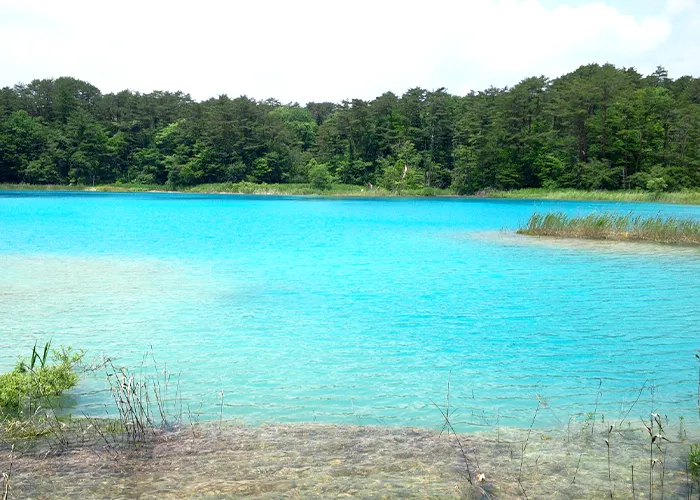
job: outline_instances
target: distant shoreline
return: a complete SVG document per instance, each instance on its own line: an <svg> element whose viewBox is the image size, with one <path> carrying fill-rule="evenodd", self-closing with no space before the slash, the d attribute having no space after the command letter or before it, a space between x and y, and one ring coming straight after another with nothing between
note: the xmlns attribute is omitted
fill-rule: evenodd
<svg viewBox="0 0 700 500"><path fill-rule="evenodd" d="M327 190L316 189L308 184L256 184L243 182L233 183L204 184L189 187L175 188L158 185L112 184L94 186L74 185L4 184L0 184L0 191L30 191L116 192L121 193L136 192L197 194L266 195L297 196L348 197L364 197L368 198L391 197L489 199L525 199L591 201L636 202L653 202L679 204L700 205L700 190L675 192L654 193L646 191L590 191L570 189L557 189L529 188L509 191L489 190L467 195L460 195L450 189L426 188L405 190L393 192L380 187L368 187L342 184L333 186Z"/></svg>

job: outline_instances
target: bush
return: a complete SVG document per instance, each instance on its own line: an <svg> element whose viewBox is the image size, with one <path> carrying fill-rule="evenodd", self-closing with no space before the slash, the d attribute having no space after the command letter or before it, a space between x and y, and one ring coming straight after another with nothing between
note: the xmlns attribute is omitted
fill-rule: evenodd
<svg viewBox="0 0 700 500"><path fill-rule="evenodd" d="M652 177L647 180L646 185L647 190L658 195L667 189L668 185L663 177Z"/></svg>
<svg viewBox="0 0 700 500"><path fill-rule="evenodd" d="M66 391L76 386L78 382L78 376L74 370L75 365L83 359L83 351L74 352L70 347L50 350L50 342L45 345L42 353L34 346L30 360L24 359L19 360L12 372L0 375L0 414L15 418L20 418L24 416L27 409L31 414L31 408L40 404L45 404L52 398L60 396ZM51 350L51 362L47 358Z"/></svg>
<svg viewBox="0 0 700 500"><path fill-rule="evenodd" d="M317 163L314 159L309 162L308 176L311 187L320 190L331 190L333 178L329 171L327 164L321 163Z"/></svg>

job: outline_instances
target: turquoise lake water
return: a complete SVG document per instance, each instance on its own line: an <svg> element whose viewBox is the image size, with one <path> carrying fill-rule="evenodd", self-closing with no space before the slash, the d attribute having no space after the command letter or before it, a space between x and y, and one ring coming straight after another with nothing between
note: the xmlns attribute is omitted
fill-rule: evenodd
<svg viewBox="0 0 700 500"><path fill-rule="evenodd" d="M85 348L89 360L103 352L124 365L137 366L151 345L160 364L179 374L183 403L208 418L218 418L223 400L223 415L253 424L272 421L306 421L439 427L442 418L430 400L444 405L448 380L455 421L461 429L530 425L539 400L538 425L565 426L571 415L580 420L593 410L611 419L622 418L644 388L631 415L636 419L653 408L675 418L681 415L698 424L698 362L693 355L700 346L700 250L645 245L554 241L515 236L512 231L534 211L556 210L578 215L603 210L700 218L700 206L516 200L411 199L340 199L210 195L0 192L0 370L8 369L38 341ZM109 401L102 375L93 374L82 383L74 400L75 407L100 415Z"/></svg>

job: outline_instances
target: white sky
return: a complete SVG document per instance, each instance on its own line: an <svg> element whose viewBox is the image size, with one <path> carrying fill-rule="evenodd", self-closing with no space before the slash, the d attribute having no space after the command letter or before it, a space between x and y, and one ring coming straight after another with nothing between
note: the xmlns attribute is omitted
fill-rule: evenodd
<svg viewBox="0 0 700 500"><path fill-rule="evenodd" d="M259 99L274 97L284 102L335 101L353 97L371 99L390 89L400 95L409 87L446 88L457 95L494 86L514 85L525 77L542 74L553 78L590 62L610 62L620 66L633 66L646 75L662 64L674 79L685 74L700 76L700 5L694 0L625 0L598 2L583 0L433 0L425 3L408 0L261 0L233 1L199 0L195 2L132 0L105 2L94 0L0 0L0 87L41 78L72 76L88 81L106 93L128 88L143 92L155 90L183 90L199 100L225 93L232 97L244 94Z"/></svg>

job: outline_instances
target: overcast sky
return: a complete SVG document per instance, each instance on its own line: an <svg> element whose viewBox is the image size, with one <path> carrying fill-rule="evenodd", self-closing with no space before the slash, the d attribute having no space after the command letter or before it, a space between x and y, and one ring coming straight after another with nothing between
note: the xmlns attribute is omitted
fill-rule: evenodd
<svg viewBox="0 0 700 500"><path fill-rule="evenodd" d="M135 1L103 2L96 0L0 0L0 87L41 78L73 76L90 82L106 93L128 88L136 91L181 90L200 100L226 93L230 96L246 95L259 99L274 97L284 102L335 101L354 97L371 99L390 89L399 95L410 87L445 88L457 95L490 87L512 85L532 75L559 76L589 62L610 62L620 66L633 66L646 75L662 64L674 79L685 74L700 76L700 0L625 0L598 2L583 0L434 0L421 2L385 0L259 0Z"/></svg>

